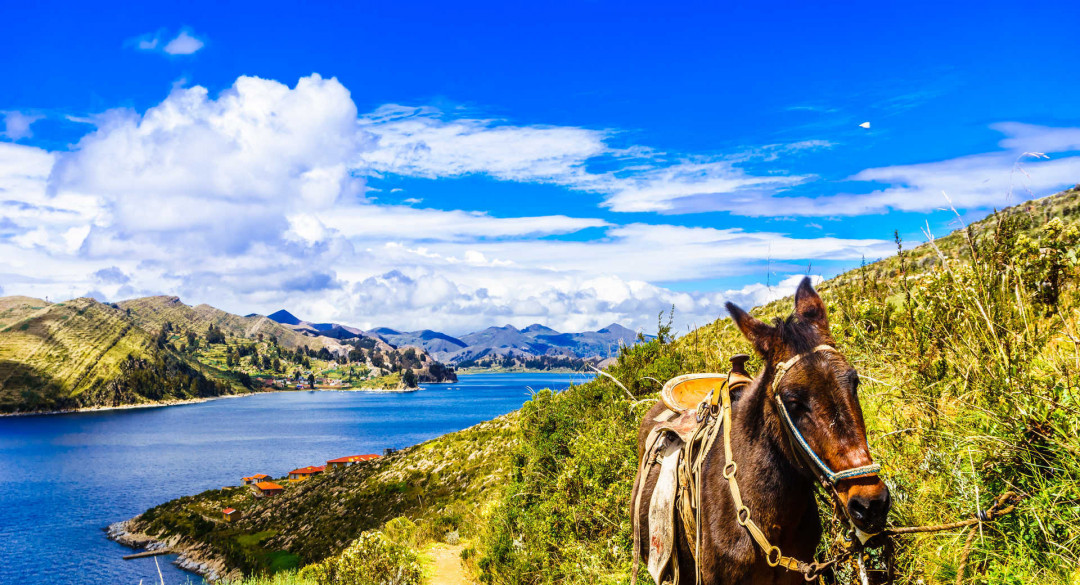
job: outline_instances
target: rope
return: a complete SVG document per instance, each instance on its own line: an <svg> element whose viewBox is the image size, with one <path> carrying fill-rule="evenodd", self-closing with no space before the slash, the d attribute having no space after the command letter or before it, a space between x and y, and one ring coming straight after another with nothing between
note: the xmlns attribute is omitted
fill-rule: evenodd
<svg viewBox="0 0 1080 585"><path fill-rule="evenodd" d="M1007 491L996 498L993 505L987 510L978 512L971 518L965 520L944 524L924 526L891 528L885 530L883 534L894 535L935 532L949 530L969 526L983 522L991 521L1001 516L1012 512L1021 499L1020 495L1012 491Z"/></svg>
<svg viewBox="0 0 1080 585"><path fill-rule="evenodd" d="M981 524L992 521L1014 511L1023 497L1012 491L1007 491L997 497L989 509L977 511L970 519L949 523L925 526L890 528L882 533L888 536L911 534L938 532L971 526L970 527L957 569L956 585L963 585L967 565L972 549L975 536Z"/></svg>
<svg viewBox="0 0 1080 585"><path fill-rule="evenodd" d="M969 531L957 571L956 585L963 585L965 571L972 547L978 527L972 526Z"/></svg>

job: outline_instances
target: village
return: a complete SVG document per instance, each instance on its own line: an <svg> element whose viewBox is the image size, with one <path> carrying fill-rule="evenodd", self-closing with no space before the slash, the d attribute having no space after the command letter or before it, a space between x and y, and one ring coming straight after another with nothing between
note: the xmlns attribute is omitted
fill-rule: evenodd
<svg viewBox="0 0 1080 585"><path fill-rule="evenodd" d="M375 454L365 454L348 456L327 460L324 465L301 467L288 472L285 477L275 480L269 474L259 473L241 478L242 485L250 486L254 499L261 499L275 496L284 492L285 488L284 484L293 484L305 481L317 475L377 459L382 456ZM225 522L234 522L242 517L242 512L232 507L222 509L222 517ZM393 453L395 449L384 449L384 456Z"/></svg>

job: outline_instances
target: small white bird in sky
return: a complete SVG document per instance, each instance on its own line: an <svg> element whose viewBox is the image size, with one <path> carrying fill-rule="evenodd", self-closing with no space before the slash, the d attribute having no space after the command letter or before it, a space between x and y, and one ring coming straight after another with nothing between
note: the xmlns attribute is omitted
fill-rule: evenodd
<svg viewBox="0 0 1080 585"><path fill-rule="evenodd" d="M866 129L869 129L870 127L870 122L868 121L860 124L859 123L859 127Z"/></svg>

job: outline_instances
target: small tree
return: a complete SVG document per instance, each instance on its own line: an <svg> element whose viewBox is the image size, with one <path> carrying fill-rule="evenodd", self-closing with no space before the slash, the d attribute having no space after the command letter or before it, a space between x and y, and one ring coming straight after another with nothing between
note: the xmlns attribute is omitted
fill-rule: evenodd
<svg viewBox="0 0 1080 585"><path fill-rule="evenodd" d="M309 373L308 380L309 388L314 389L315 383L315 378L314 373Z"/></svg>

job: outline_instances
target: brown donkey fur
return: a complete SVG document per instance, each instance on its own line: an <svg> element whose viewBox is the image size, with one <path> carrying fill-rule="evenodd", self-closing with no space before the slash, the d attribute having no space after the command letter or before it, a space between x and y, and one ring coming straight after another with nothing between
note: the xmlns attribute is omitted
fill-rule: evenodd
<svg viewBox="0 0 1080 585"><path fill-rule="evenodd" d="M829 330L825 306L806 278L796 292L794 313L786 320L777 320L770 326L730 303L726 306L738 327L765 360L765 366L749 386L732 394L732 451L738 466L737 478L745 505L770 542L787 555L809 563L823 533L814 495L816 479L787 440L772 388L776 365L800 353L805 356L784 375L777 390L796 425L816 454L836 472L871 463L863 418L857 395L858 375L839 352L812 352L817 345L835 345ZM682 583L694 583L696 570L700 569L702 584L733 584L804 583L802 574L768 566L764 554L744 527L738 526L727 480L723 477L724 455L722 440L716 440L702 467L700 568L696 564L680 522L676 521L676 549ZM887 489L877 476L841 481L835 488L853 523L867 533L879 532L884 526L890 502ZM649 558L648 506L660 469L654 465L645 480L638 521L642 535L639 552L643 561ZM660 401L647 414L637 436L639 460L644 454L645 440L665 407Z"/></svg>

